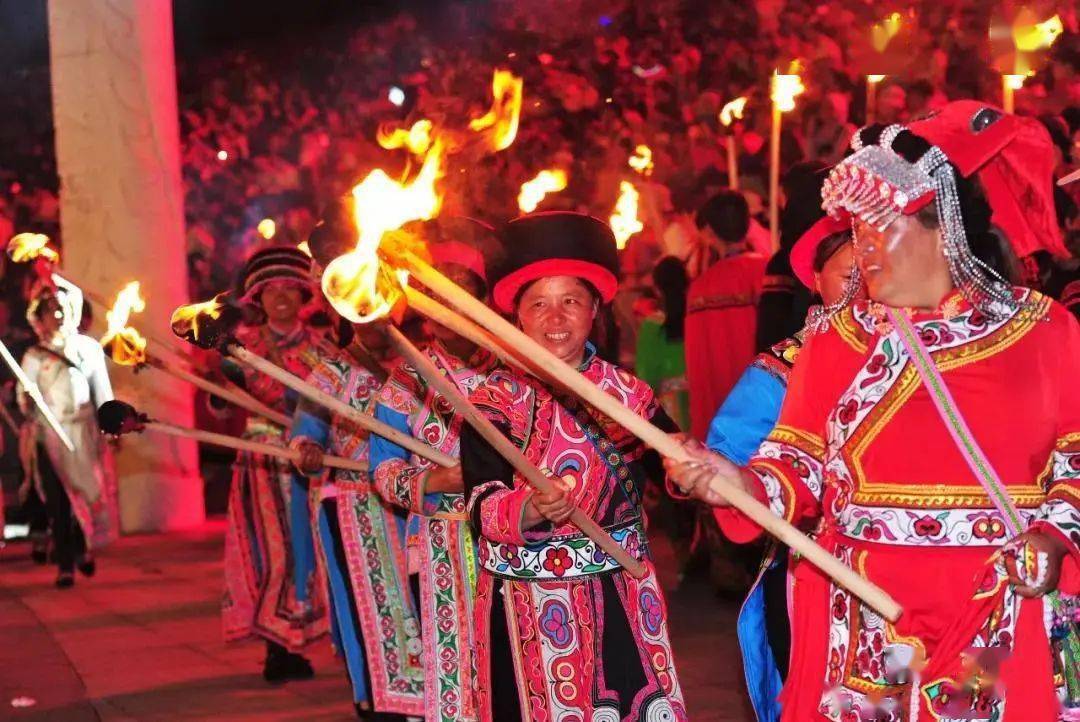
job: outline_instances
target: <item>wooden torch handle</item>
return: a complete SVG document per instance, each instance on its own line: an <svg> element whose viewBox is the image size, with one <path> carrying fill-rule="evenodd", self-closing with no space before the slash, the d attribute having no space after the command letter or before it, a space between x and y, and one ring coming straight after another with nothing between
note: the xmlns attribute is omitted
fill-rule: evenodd
<svg viewBox="0 0 1080 722"><path fill-rule="evenodd" d="M362 412L355 408L308 383L264 358L239 345L231 344L225 349L227 353L239 361L269 376L313 402L323 406L338 416L354 422L358 425L443 467L453 467L459 463L456 459L380 421L370 414Z"/></svg>
<svg viewBox="0 0 1080 722"><path fill-rule="evenodd" d="M247 394L238 390L234 390L198 376L180 367L165 363L159 358L147 355L146 363L150 366L161 371L169 374L194 386L223 399L258 416L262 417L286 429L290 426L291 421L287 415L273 409Z"/></svg>

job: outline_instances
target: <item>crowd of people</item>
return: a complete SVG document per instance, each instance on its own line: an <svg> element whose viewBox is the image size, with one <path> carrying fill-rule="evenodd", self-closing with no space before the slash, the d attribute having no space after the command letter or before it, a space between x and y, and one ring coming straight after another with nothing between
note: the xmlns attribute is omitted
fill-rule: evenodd
<svg viewBox="0 0 1080 722"><path fill-rule="evenodd" d="M1064 31L1017 97L1017 115L1000 112L990 19L967 2L939 2L898 9L902 53L875 50L871 28L885 13L880 3L759 0L752 4L690 2L625 3L612 1L548 11L513 2L451 6L434 19L406 15L327 38L223 53L180 68L184 187L192 300L232 287L249 312L239 335L246 346L395 431L372 435L251 370L225 364L222 374L293 423L288 430L257 416L238 417L248 439L290 445L297 463L243 452L229 483L224 628L230 641L258 637L268 645L263 674L273 684L312 676L304 648L330 633L344 661L360 718L686 720L687 715L648 537L662 532L673 540L681 576L707 558L718 586L749 597L738 623L749 692L759 720L931 719L1018 708L1037 721L1079 708L1078 645L1080 431L1075 381L1080 348L1078 184L1054 185L1080 163L1080 37L1076 14L1061 13ZM560 387L539 382L435 322L353 326L319 303L318 270L356 235L342 198L371 168L407 169L375 142L377 128L429 117L437 126L462 127L491 104L489 78L505 66L525 81L520 128L509 150L448 160L443 217L417 227L438 270L513 322L523 334L682 445L683 458L662 459L622 425ZM61 587L94 570L92 550L106 527L116 484L102 475L90 495L42 424L23 444L52 534ZM49 389L67 366L85 377L66 420L86 424L86 409L112 395L87 366L67 290L35 284L28 295L33 334L23 365ZM760 521L731 506L722 485L744 491L900 602L902 618L837 584L796 550L762 542ZM781 147L784 205L775 254L767 228L768 70L797 60L807 90L786 120ZM7 179L11 229L58 231L46 150L29 143L24 151L37 172ZM553 482L537 491L481 430L464 424L452 396L461 395ZM640 188L643 229L619 252L606 219L625 179ZM546 167L566 170L570 184L515 221L519 184ZM580 529L582 511L632 560L624 565ZM749 96L746 116L729 129L717 117L727 99ZM725 135L733 132L739 149L738 178L729 177ZM652 169L634 170L626 161L640 144L651 149ZM368 471L327 470L329 455L366 464ZM866 72L890 70L869 100ZM996 648L1002 655L971 660L970 647ZM454 395L433 382L425 364L453 384ZM214 404L204 421L230 414Z"/></svg>

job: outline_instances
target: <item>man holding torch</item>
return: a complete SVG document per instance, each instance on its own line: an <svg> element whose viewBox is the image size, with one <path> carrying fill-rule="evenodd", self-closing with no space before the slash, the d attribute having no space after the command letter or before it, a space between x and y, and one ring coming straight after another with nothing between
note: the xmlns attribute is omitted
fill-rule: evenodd
<svg viewBox="0 0 1080 722"><path fill-rule="evenodd" d="M761 499L792 523L818 526L818 542L896 598L907 611L892 624L819 574L805 574L800 583L789 676L781 696L783 719L792 720L1003 718L1051 722L1077 702L1077 637L1068 594L1080 587L1080 398L1075 380L1080 374L1080 327L1064 309L1036 292L1009 285L994 268L1000 245L990 231L991 206L1013 245L1056 242L1052 234L1032 237L1023 229L1046 226L1051 175L1034 173L1047 155L1048 139L1023 120L971 101L911 126L865 127L853 141L854 153L832 170L822 193L826 210L853 223L857 272L851 282L864 278L870 298L839 309L808 338L793 372L777 425L743 470L718 455L697 452L697 461L668 464L677 484L720 507L724 504L704 479L714 473ZM722 525L732 538L750 539L757 527L731 509ZM1026 214L1005 214L1009 194L1025 200Z"/></svg>

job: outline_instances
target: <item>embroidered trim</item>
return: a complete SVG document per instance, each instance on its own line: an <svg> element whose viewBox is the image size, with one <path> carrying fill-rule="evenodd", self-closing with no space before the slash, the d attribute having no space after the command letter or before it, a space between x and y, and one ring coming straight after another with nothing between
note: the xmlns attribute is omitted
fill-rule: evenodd
<svg viewBox="0 0 1080 722"><path fill-rule="evenodd" d="M480 564L486 571L503 578L530 581L585 578L618 570L622 567L592 540L580 534L555 538L524 545L499 544L484 538L480 538L479 551ZM607 528L617 544L631 556L639 560L649 558L648 544L641 520L635 520Z"/></svg>
<svg viewBox="0 0 1080 722"><path fill-rule="evenodd" d="M687 314L724 308L740 307L757 305L758 297L754 294L716 294L707 296L693 298L689 300Z"/></svg>

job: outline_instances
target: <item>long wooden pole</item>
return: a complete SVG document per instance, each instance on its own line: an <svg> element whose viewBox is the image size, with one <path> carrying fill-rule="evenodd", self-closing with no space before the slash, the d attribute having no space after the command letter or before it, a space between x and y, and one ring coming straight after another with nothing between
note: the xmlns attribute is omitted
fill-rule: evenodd
<svg viewBox="0 0 1080 722"><path fill-rule="evenodd" d="M554 490L553 482L525 457L523 453L512 443L443 375L426 354L422 352L394 326L389 326L388 333L392 342L401 354L442 396L448 400L458 414L471 426L539 492L547 494ZM570 517L570 521L636 578L643 578L647 572L646 566L628 553L588 515L576 506Z"/></svg>
<svg viewBox="0 0 1080 722"><path fill-rule="evenodd" d="M394 428L370 415L359 410L308 383L264 358L239 345L229 343L225 350L230 356L287 386L306 398L326 408L338 416L349 420L377 435L395 443L443 467L452 467L458 465L458 460Z"/></svg>
<svg viewBox="0 0 1080 722"><path fill-rule="evenodd" d="M726 136L726 146L727 164L729 180L729 188L732 190L739 190L740 184L739 180L738 149L737 140L733 132L729 132Z"/></svg>
<svg viewBox="0 0 1080 722"><path fill-rule="evenodd" d="M48 405L36 383L28 378L5 344L0 339L0 356L24 391L33 402L40 412L46 423L70 452L74 450L72 442L52 410Z"/></svg>
<svg viewBox="0 0 1080 722"><path fill-rule="evenodd" d="M769 185L769 224L771 249L775 254L779 249L780 234L779 229L779 179L780 175L782 112L775 100L772 104L772 117L770 143Z"/></svg>
<svg viewBox="0 0 1080 722"><path fill-rule="evenodd" d="M146 429L173 436L192 439L196 441L231 449L284 459L295 463L300 460L301 451L262 442L258 442L217 433L177 426L166 422L156 421L145 422ZM368 463L335 456L323 456L323 465L328 467L359 472L368 472Z"/></svg>
<svg viewBox="0 0 1080 722"><path fill-rule="evenodd" d="M414 254L406 252L399 259L419 281L477 323L485 327L504 343L512 347L544 376L553 379L622 426L663 455L676 460L688 460L686 453L677 441L608 394L527 336L503 318ZM834 580L891 621L898 619L903 609L884 590L858 574L785 520L777 516L750 494L716 476L710 484L711 490L747 516L769 533L806 558Z"/></svg>
<svg viewBox="0 0 1080 722"><path fill-rule="evenodd" d="M235 405L285 428L290 426L291 420L287 415L273 409L247 394L224 386L198 376L186 370L174 365L168 364L156 357L147 355L146 364L153 368L173 376L209 393L217 396Z"/></svg>

